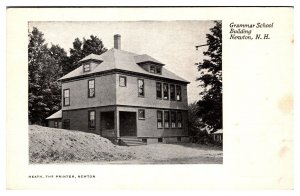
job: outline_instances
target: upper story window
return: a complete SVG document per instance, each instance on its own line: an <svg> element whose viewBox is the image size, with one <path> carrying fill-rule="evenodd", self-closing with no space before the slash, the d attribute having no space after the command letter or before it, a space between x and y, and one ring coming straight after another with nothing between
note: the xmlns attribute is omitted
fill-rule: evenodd
<svg viewBox="0 0 300 196"><path fill-rule="evenodd" d="M162 84L160 82L156 82L156 95L157 99L162 99Z"/></svg>
<svg viewBox="0 0 300 196"><path fill-rule="evenodd" d="M145 92L144 85L144 80L142 79L138 79L138 96L140 97L144 97L145 93L144 90Z"/></svg>
<svg viewBox="0 0 300 196"><path fill-rule="evenodd" d="M176 86L176 99L177 101L181 101L182 99L181 86L177 85Z"/></svg>
<svg viewBox="0 0 300 196"><path fill-rule="evenodd" d="M150 65L150 73L155 73L156 72L155 69L155 65Z"/></svg>
<svg viewBox="0 0 300 196"><path fill-rule="evenodd" d="M89 72L91 69L90 64L84 64L83 67L83 71L85 72Z"/></svg>
<svg viewBox="0 0 300 196"><path fill-rule="evenodd" d="M88 97L90 98L95 97L95 81L93 78L92 80L88 80Z"/></svg>
<svg viewBox="0 0 300 196"><path fill-rule="evenodd" d="M63 94L63 105L65 106L69 106L70 104L70 89L64 89Z"/></svg>
<svg viewBox="0 0 300 196"><path fill-rule="evenodd" d="M156 67L156 72L157 74L161 74L162 72L161 67L159 66Z"/></svg>
<svg viewBox="0 0 300 196"><path fill-rule="evenodd" d="M163 86L163 99L168 100L169 98L169 85L166 83L164 83Z"/></svg>
<svg viewBox="0 0 300 196"><path fill-rule="evenodd" d="M160 65L152 64L148 64L148 69L150 70L147 70L151 73L160 74L162 73L162 69Z"/></svg>
<svg viewBox="0 0 300 196"><path fill-rule="evenodd" d="M126 87L127 83L127 79L126 76L119 76L119 86L122 87Z"/></svg>
<svg viewBox="0 0 300 196"><path fill-rule="evenodd" d="M171 101L175 101L175 85L171 84L170 85L170 99Z"/></svg>
<svg viewBox="0 0 300 196"><path fill-rule="evenodd" d="M96 113L95 110L91 110L93 111L89 111L88 118L89 116L88 120L89 124L88 122L89 126L89 129L94 129L95 127L95 117Z"/></svg>

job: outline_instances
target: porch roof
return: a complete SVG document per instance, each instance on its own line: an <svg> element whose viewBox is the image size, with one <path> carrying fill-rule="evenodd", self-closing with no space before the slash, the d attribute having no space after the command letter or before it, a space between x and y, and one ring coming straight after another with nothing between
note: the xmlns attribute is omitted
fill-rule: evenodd
<svg viewBox="0 0 300 196"><path fill-rule="evenodd" d="M56 112L50 116L46 118L48 120L53 119L57 119L62 118L62 110L60 110Z"/></svg>

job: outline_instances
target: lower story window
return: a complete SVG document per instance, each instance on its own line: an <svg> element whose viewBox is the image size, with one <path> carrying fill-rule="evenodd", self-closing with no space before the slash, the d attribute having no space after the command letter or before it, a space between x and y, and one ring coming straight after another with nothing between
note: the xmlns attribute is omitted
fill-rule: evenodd
<svg viewBox="0 0 300 196"><path fill-rule="evenodd" d="M138 112L138 119L140 120L144 120L145 118L145 110L143 109L139 109Z"/></svg>
<svg viewBox="0 0 300 196"><path fill-rule="evenodd" d="M172 111L171 114L171 126L172 128L176 128L176 112Z"/></svg>
<svg viewBox="0 0 300 196"><path fill-rule="evenodd" d="M70 119L64 119L63 122L63 128L66 129L70 129Z"/></svg>
<svg viewBox="0 0 300 196"><path fill-rule="evenodd" d="M178 128L182 128L182 113L181 112L177 112L177 126Z"/></svg>
<svg viewBox="0 0 300 196"><path fill-rule="evenodd" d="M58 121L54 121L54 128L58 128Z"/></svg>
<svg viewBox="0 0 300 196"><path fill-rule="evenodd" d="M95 111L93 110L94 111L89 111L89 116L88 114L89 120L88 118L89 122L89 129L94 129L95 127Z"/></svg>
<svg viewBox="0 0 300 196"><path fill-rule="evenodd" d="M169 111L164 111L164 126L165 128L169 128L170 127L169 120L170 119L169 115Z"/></svg>
<svg viewBox="0 0 300 196"><path fill-rule="evenodd" d="M163 124L162 126L162 111L157 111L157 128L162 128Z"/></svg>

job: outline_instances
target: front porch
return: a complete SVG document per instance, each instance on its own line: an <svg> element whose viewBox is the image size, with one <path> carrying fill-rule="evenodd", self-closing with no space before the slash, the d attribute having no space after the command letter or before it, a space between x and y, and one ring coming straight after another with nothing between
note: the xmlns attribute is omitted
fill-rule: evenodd
<svg viewBox="0 0 300 196"><path fill-rule="evenodd" d="M136 112L128 111L119 111L115 109L114 111L106 111L100 112L100 135L107 138L123 138L128 137L133 138L137 138L137 114Z"/></svg>

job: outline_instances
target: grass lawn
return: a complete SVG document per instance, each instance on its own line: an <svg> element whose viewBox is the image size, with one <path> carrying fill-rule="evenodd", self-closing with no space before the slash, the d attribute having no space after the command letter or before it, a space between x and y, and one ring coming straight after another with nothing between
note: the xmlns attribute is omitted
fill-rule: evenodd
<svg viewBox="0 0 300 196"><path fill-rule="evenodd" d="M221 164L223 159L223 150L219 147L212 147L196 144L189 143L165 144L154 144L138 146L119 146L112 143L107 139L94 134L86 133L78 131L51 128L34 125L29 125L29 149L30 163L58 163L77 164L81 163L98 164Z"/></svg>

